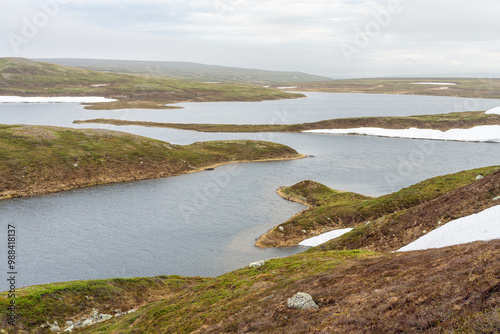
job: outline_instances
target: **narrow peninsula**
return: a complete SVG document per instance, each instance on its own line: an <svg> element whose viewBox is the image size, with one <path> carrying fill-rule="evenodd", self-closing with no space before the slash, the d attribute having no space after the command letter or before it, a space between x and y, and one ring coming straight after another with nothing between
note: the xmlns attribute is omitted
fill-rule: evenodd
<svg viewBox="0 0 500 334"><path fill-rule="evenodd" d="M302 241L329 231L347 228L355 229L316 248L323 250L347 250L360 249L376 251L395 251L424 235L455 219L475 214L500 203L500 166L490 166L436 177L423 181L394 193L375 198L349 192L336 191L314 181L303 181L289 187L280 188L277 193L289 200L309 205L309 207L282 224L275 227L259 238L255 245L261 247L288 247L297 245Z"/></svg>
<svg viewBox="0 0 500 334"><path fill-rule="evenodd" d="M137 126L171 128L185 130L205 132L299 132L322 129L350 129L368 127L372 127L388 129L405 129L410 128L431 129L443 131L454 129L465 129L477 126L492 125L500 125L500 114L492 113L488 113L484 111L474 111L470 112L461 112L431 115L424 115L400 117L364 117L332 119L309 123L293 124L273 124L251 125L225 124L197 124L165 123L138 121L132 121L112 119L101 119L79 120L74 121L75 124L110 124L120 126L128 126L133 125Z"/></svg>

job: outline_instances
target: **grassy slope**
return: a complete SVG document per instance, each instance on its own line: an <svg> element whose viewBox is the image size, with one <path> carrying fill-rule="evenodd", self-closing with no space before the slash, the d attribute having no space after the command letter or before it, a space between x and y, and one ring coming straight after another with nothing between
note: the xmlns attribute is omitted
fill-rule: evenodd
<svg viewBox="0 0 500 334"><path fill-rule="evenodd" d="M428 232L453 219L479 212L494 204L492 199L500 194L500 173L497 166L454 173L429 179L394 193L376 198L368 198L359 194L338 192L312 181L303 181L293 186L281 189L280 194L287 199L311 205L312 206L281 225L277 226L262 236L256 243L261 247L274 247L293 246L305 239L329 230L350 227L358 227L347 234L324 245L321 249L350 249L365 248L384 251L395 250L418 238L424 231ZM487 177L483 180L475 181L479 174ZM478 189L473 187L485 184ZM279 226L283 227L285 231L280 231Z"/></svg>
<svg viewBox="0 0 500 334"><path fill-rule="evenodd" d="M457 78L375 78L373 79L352 79L307 83L298 83L293 85L298 87L292 90L299 91L326 92L351 93L395 94L420 95L447 96L477 98L500 98L500 79ZM417 82L457 83L455 85L418 85ZM441 87L448 87L448 89L441 89Z"/></svg>
<svg viewBox="0 0 500 334"><path fill-rule="evenodd" d="M323 250L342 249L368 249L382 251L394 251L416 240L425 234L447 223L452 220L478 213L492 206L500 205L500 200L493 200L500 195L500 170L481 179L445 193L431 200L424 201L417 205L382 216L367 224L360 224L347 234L319 246L317 248ZM489 174L490 170L484 174Z"/></svg>
<svg viewBox="0 0 500 334"><path fill-rule="evenodd" d="M147 75L136 75L100 72L33 61L21 58L0 58L0 95L33 96L100 96L118 99L118 102L104 103L99 103L86 107L92 109L147 108L154 108L163 109L167 103L194 101L256 101L303 97L303 94L290 94L278 90L243 84L215 84L184 81ZM92 85L107 85L96 88Z"/></svg>
<svg viewBox="0 0 500 334"><path fill-rule="evenodd" d="M262 267L255 269L245 268L203 281L179 284L186 286L173 292L168 287L164 298L146 305L135 312L76 332L79 333L334 333L496 333L500 328L500 279L497 274L500 263L499 240L431 250L405 253L375 253L360 251L335 251L298 254L287 258L270 260ZM320 308L312 311L291 310L286 307L286 300L298 291L310 293ZM66 292L55 295L65 298ZM37 328L33 332L42 332Z"/></svg>
<svg viewBox="0 0 500 334"><path fill-rule="evenodd" d="M250 141L221 141L197 143L186 146L179 146L147 138L124 133L105 130L80 130L43 126L0 125L0 199L5 198L41 194L89 185L136 180L168 176L197 170L217 164L239 161L295 158L299 156L296 151L283 145L268 142Z"/></svg>
<svg viewBox="0 0 500 334"><path fill-rule="evenodd" d="M40 59L43 61L55 64L78 67L91 70L139 74L146 74L166 77L184 80L232 83L269 84L273 84L286 83L296 81L300 82L319 81L329 80L328 78L299 72L277 71L272 71L230 67L209 65L185 62L159 61L140 61L118 60L82 59Z"/></svg>
<svg viewBox="0 0 500 334"><path fill-rule="evenodd" d="M63 325L72 318L79 319L92 313L93 308L98 309L100 313L115 315L117 310L124 312L137 308L151 302L167 297L180 291L191 287L207 280L203 278L187 278L175 276L158 276L160 277L79 281L48 284L17 289L17 321L19 325L15 330L19 332L23 330L33 330L48 322L52 323L56 321ZM7 293L0 293L0 306L2 310L7 309L8 303ZM6 327L7 323L2 311L1 320L2 327Z"/></svg>
<svg viewBox="0 0 500 334"><path fill-rule="evenodd" d="M427 115L400 117L366 117L350 118L326 120L317 122L287 125L246 125L224 124L192 124L170 123L162 123L139 121L130 121L111 119L95 119L73 122L79 124L91 123L121 125L133 125L151 127L162 127L204 132L297 132L316 129L345 129L363 127L372 127L396 129L404 129L412 127L427 129L435 129L443 131L456 128L469 128L482 125L500 125L500 115L494 114L487 114L481 111L477 112L464 112L433 115Z"/></svg>

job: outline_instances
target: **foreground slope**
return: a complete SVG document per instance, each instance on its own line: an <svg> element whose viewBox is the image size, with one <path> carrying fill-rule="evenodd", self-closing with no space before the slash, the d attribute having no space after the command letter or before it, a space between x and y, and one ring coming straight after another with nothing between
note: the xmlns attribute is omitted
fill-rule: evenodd
<svg viewBox="0 0 500 334"><path fill-rule="evenodd" d="M135 312L76 331L80 333L497 333L500 329L500 240L432 250L400 253L375 253L360 251L333 251L299 254L287 258L270 260L263 266L255 269L245 268L215 278L198 281L191 279L178 279L179 283L164 287L164 294L161 299L145 305ZM51 322L69 320L70 313L55 310L65 309L70 295L75 293L74 287L66 291L55 285L50 288L34 288L41 307L31 311L38 316L31 322L20 322L16 328L5 327L9 333L49 333L48 329L39 327L46 321ZM287 308L287 299L299 291L309 293L320 307L316 310L302 311ZM86 302L88 308L99 307L101 298L94 297L97 292L82 289L81 295L88 294L91 299ZM110 294L109 307L123 303L118 294ZM110 281L99 283L112 291L117 283ZM134 284L128 283L132 294L138 290ZM123 279L118 286L123 289L128 284ZM153 284L151 290L155 292L159 284ZM148 294L148 289L143 287L140 293ZM19 298L20 303L29 296ZM121 299L128 299L129 293Z"/></svg>
<svg viewBox="0 0 500 334"><path fill-rule="evenodd" d="M226 141L200 142L185 146L174 145L164 142L130 134L106 130L94 130L88 129L80 130L46 126L0 125L0 199L49 193L73 188L99 184L120 182L162 177L200 170L214 165L239 161L249 161L290 159L301 157L295 150L283 145L258 141Z"/></svg>
<svg viewBox="0 0 500 334"><path fill-rule="evenodd" d="M219 84L192 82L148 75L137 75L101 72L34 61L22 58L0 58L0 95L33 96L99 96L118 99L117 102L97 103L86 108L103 109L136 108L155 108L160 109L167 108L164 104L179 102L228 101L256 101L303 97L303 94L290 94L275 89L271 89L258 86L239 84Z"/></svg>

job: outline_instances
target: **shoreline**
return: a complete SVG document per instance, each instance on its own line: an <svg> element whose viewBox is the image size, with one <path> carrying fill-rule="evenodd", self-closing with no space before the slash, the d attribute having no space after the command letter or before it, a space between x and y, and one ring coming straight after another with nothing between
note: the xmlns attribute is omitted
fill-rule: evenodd
<svg viewBox="0 0 500 334"><path fill-rule="evenodd" d="M283 161L289 161L307 158L307 156L299 153L298 156L282 158L270 158L254 160L239 160L222 162L201 167L191 170L187 170L165 175L166 174L161 173L156 176L146 176L142 178L140 176L120 177L100 182L92 182L79 184L72 186L48 187L40 191L32 192L28 194L12 195L8 193L6 194L0 193L0 201L12 199L17 199L34 197L48 195L66 191L84 188L88 188L96 186L116 184L138 181L152 180L155 179L171 177L214 169L220 166L237 163L260 162Z"/></svg>
<svg viewBox="0 0 500 334"><path fill-rule="evenodd" d="M302 184L311 181L303 181L293 186L280 188L278 194L288 200L300 203L304 201L300 197L304 196L311 199L311 204L305 209L283 222L273 227L257 239L255 245L262 248L289 247L296 246L306 239L335 230L354 227L354 231L318 247L324 250L341 250L364 249L372 251L394 251L416 240L421 236L451 221L452 217L459 218L477 213L491 206L500 204L497 187L500 177L499 166L491 166L444 175L428 179L393 193L373 198L369 197L361 197L350 199L342 196L356 195L363 196L358 194L345 192L339 197L339 191L325 187L333 195L331 198L319 182L317 187L308 187ZM286 188L291 189L292 194L283 194Z"/></svg>
<svg viewBox="0 0 500 334"><path fill-rule="evenodd" d="M269 237L272 232L280 232L279 229L285 222L289 221L301 216L306 212L312 209L314 206L307 202L302 200L295 196L287 195L283 191L287 186L282 186L275 191L281 197L286 200L304 205L306 208L295 214L282 223L275 226L270 229L259 237L254 244L254 246L259 248L264 249L272 247L280 247L299 246L299 242L294 242L297 240L293 239L293 240L289 239L284 242L279 244L279 246L270 246L265 244L271 239ZM320 234L316 234L312 237L319 235Z"/></svg>

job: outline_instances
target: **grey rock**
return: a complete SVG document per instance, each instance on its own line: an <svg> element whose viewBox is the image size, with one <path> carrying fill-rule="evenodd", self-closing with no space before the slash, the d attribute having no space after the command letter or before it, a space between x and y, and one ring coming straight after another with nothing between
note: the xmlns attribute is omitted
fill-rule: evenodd
<svg viewBox="0 0 500 334"><path fill-rule="evenodd" d="M288 299L287 304L288 308L299 309L297 310L317 309L319 308L310 295L306 293L300 292L299 291L296 295Z"/></svg>
<svg viewBox="0 0 500 334"><path fill-rule="evenodd" d="M81 326L82 327L84 327L92 325L94 322L90 319L86 319L82 321Z"/></svg>
<svg viewBox="0 0 500 334"><path fill-rule="evenodd" d="M496 196L498 197L493 198L493 201L497 201L500 200L500 196Z"/></svg>
<svg viewBox="0 0 500 334"><path fill-rule="evenodd" d="M60 327L54 324L53 326L51 323L50 327L50 331L53 332L57 332L61 331Z"/></svg>
<svg viewBox="0 0 500 334"><path fill-rule="evenodd" d="M484 176L482 175L477 175L476 180L480 180L484 178Z"/></svg>
<svg viewBox="0 0 500 334"><path fill-rule="evenodd" d="M282 232L285 230L283 226L279 226L279 230Z"/></svg>
<svg viewBox="0 0 500 334"><path fill-rule="evenodd" d="M253 262L249 264L249 268L257 268L262 266L265 265L265 261L262 260L262 261Z"/></svg>
<svg viewBox="0 0 500 334"><path fill-rule="evenodd" d="M72 325L70 326L66 328L65 328L64 332L74 332L72 331L76 328Z"/></svg>
<svg viewBox="0 0 500 334"><path fill-rule="evenodd" d="M104 321L108 320L112 318L112 315L106 314L100 314L99 317L99 321Z"/></svg>

